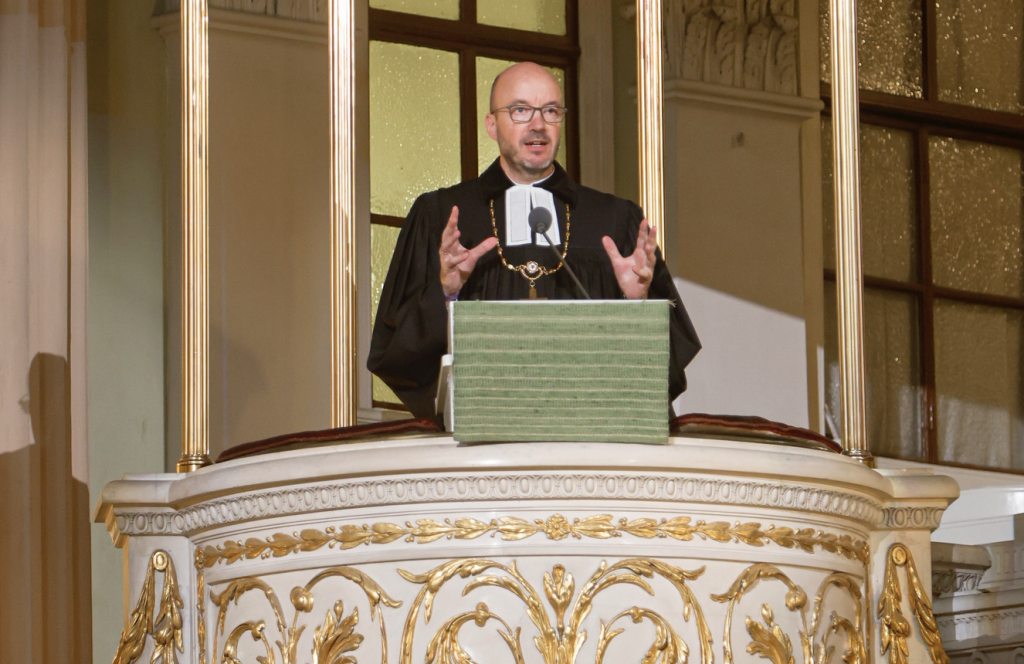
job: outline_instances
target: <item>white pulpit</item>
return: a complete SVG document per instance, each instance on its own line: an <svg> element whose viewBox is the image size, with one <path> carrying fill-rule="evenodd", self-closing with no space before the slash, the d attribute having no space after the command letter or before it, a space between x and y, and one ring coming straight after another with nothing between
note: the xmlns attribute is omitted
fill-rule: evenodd
<svg viewBox="0 0 1024 664"><path fill-rule="evenodd" d="M959 490L954 480L917 471L875 471L834 452L748 440L674 436L666 446L601 443L514 443L465 446L442 434L310 447L239 458L186 474L130 476L106 486L96 512L118 547L126 547L126 592L130 605L119 653L126 662L161 649L165 661L198 662L545 662L732 662L767 658L774 664L803 664L942 661L930 600L930 534Z"/></svg>

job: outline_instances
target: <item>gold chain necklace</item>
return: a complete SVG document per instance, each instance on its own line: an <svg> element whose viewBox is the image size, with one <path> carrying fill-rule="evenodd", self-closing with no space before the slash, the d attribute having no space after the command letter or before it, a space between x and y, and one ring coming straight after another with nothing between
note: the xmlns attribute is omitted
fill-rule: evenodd
<svg viewBox="0 0 1024 664"><path fill-rule="evenodd" d="M570 208L566 203L566 237L563 245L562 260L557 267L550 270L534 261L529 261L523 265L515 266L509 264L505 259L497 229L494 211L494 200L492 199L489 206L493 232L495 237L498 241L497 246L498 253L502 263L508 270L518 272L529 281L530 289L530 298L535 300L536 296L535 282L538 278L552 274L558 271L562 266L567 253L570 236Z"/></svg>

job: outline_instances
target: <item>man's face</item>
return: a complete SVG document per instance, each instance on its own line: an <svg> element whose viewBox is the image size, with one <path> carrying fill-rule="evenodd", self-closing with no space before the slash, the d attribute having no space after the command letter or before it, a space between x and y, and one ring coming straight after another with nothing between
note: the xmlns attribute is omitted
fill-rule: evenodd
<svg viewBox="0 0 1024 664"><path fill-rule="evenodd" d="M528 182L546 175L555 158L560 140L561 123L547 124L538 110L527 123L514 123L505 108L511 105L520 104L539 108L551 105L562 106L562 95L557 82L546 70L532 63L521 63L505 71L495 86L491 106L493 112L487 115L485 121L489 136L497 141L506 170L517 176L517 180Z"/></svg>

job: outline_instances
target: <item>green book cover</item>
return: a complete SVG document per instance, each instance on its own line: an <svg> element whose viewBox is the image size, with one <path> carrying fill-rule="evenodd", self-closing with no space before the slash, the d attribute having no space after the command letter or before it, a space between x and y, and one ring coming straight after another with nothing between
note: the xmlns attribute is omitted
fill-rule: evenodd
<svg viewBox="0 0 1024 664"><path fill-rule="evenodd" d="M460 442L594 441L607 442L666 443L668 436L669 303L664 300L640 301L542 301L453 302L450 321L450 343L453 356L453 426L455 439Z"/></svg>

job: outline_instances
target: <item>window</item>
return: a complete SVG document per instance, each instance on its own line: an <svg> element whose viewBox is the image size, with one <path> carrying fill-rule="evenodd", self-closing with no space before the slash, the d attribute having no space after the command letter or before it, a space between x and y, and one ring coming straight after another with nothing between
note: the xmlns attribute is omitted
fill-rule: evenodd
<svg viewBox="0 0 1024 664"><path fill-rule="evenodd" d="M579 55L576 0L370 0L371 252L371 315L375 317L381 291L404 217L419 194L478 176L497 156L497 147L484 130L483 117L488 111L490 85L497 73L514 61L531 60L550 68L563 87L568 115L558 159L578 181L577 64ZM373 378L374 406L402 408L399 401L379 379Z"/></svg>
<svg viewBox="0 0 1024 664"><path fill-rule="evenodd" d="M868 438L873 454L938 463L1024 472L1024 229L1022 157L1024 153L1024 0L952 0L874 0L858 4L865 344ZM828 1L820 3L822 96L827 108L822 127L826 322L826 402L834 416L839 408L831 144L828 24Z"/></svg>

